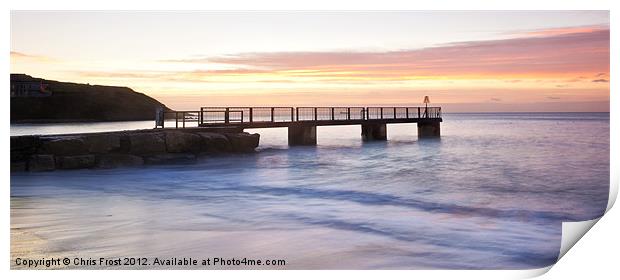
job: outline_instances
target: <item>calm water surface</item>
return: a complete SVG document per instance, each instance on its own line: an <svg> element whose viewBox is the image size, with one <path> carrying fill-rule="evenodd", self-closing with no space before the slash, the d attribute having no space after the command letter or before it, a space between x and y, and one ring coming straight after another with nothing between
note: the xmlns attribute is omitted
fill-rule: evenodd
<svg viewBox="0 0 620 280"><path fill-rule="evenodd" d="M286 259L286 268L393 269L441 268L510 269L543 267L555 262L560 247L561 222L591 219L602 215L607 204L609 185L609 114L445 114L441 140L417 140L415 124L388 125L388 142L361 143L359 126L319 127L317 147L286 147L286 128L252 130L261 134L261 144L256 154L204 158L199 164L161 166L127 169L64 171L11 175L11 233L25 234L38 241L21 252L26 256L147 257L218 257ZM95 129L92 125L21 126L11 128L11 135L77 132ZM151 128L153 122L130 122L122 128ZM106 130L119 130L119 123L103 123L95 125Z"/></svg>

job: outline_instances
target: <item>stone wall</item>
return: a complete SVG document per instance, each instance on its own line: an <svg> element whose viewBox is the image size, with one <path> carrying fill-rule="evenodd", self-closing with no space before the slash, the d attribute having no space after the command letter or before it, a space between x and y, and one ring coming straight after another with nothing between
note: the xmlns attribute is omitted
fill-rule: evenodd
<svg viewBox="0 0 620 280"><path fill-rule="evenodd" d="M11 136L11 172L26 171L50 171L58 169L111 168L148 164L187 163L194 162L199 156L221 153L244 153L253 152L259 143L260 134L247 134L240 129L160 129L156 130L143 130L99 133L60 135Z"/></svg>
<svg viewBox="0 0 620 280"><path fill-rule="evenodd" d="M435 121L435 122L430 121L424 122L423 121L417 123L418 133L418 137L421 138L436 138L440 137L440 122Z"/></svg>

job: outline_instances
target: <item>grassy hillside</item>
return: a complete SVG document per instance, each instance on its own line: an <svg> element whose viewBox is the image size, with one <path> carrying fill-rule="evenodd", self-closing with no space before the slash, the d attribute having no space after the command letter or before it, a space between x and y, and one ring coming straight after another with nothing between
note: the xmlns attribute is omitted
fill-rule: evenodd
<svg viewBox="0 0 620 280"><path fill-rule="evenodd" d="M158 101L142 93L136 92L126 87L120 87L82 84L43 80L48 85L47 89L52 90L52 95L47 97L11 97L11 122L50 122L73 121L115 121L148 120L154 119L156 107L168 108ZM38 80L42 79L32 78Z"/></svg>

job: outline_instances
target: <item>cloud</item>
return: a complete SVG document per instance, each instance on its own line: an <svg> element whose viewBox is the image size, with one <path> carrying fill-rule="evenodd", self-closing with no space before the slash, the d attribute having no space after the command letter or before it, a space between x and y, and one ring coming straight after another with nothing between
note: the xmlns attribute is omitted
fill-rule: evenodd
<svg viewBox="0 0 620 280"><path fill-rule="evenodd" d="M512 34L519 36L551 36L571 34L582 33L589 33L599 31L607 30L608 28L607 26L595 25L590 25L586 26L578 26L570 27L552 28L540 29L525 31L518 32Z"/></svg>
<svg viewBox="0 0 620 280"><path fill-rule="evenodd" d="M208 58L190 58L186 59L164 59L158 60L158 62L173 63L208 63L210 62Z"/></svg>
<svg viewBox="0 0 620 280"><path fill-rule="evenodd" d="M283 80L260 80L257 82L264 83L295 83L295 81L291 80L287 80L281 79Z"/></svg>
<svg viewBox="0 0 620 280"><path fill-rule="evenodd" d="M215 78L225 76L244 75L254 73L260 73L261 71L246 69L228 69L224 70L204 70L182 71L155 71L133 70L111 71L72 71L70 72L81 77L100 79L121 79L144 80L163 81L186 82L196 83L205 82L213 83L214 82L218 82ZM271 83L276 83L293 82L295 81L283 80L274 80L266 79L264 80L259 80L256 82Z"/></svg>
<svg viewBox="0 0 620 280"><path fill-rule="evenodd" d="M38 56L29 55L24 53L13 51L11 51L10 54L11 57L20 58L34 58Z"/></svg>
<svg viewBox="0 0 620 280"><path fill-rule="evenodd" d="M607 83L610 81L606 79L594 79L596 80L592 80L592 82L597 83Z"/></svg>
<svg viewBox="0 0 620 280"><path fill-rule="evenodd" d="M587 79L585 78L587 77L581 76L571 79L568 79L564 81L567 82L572 83L576 82L579 82L583 80L583 79Z"/></svg>
<svg viewBox="0 0 620 280"><path fill-rule="evenodd" d="M100 78L144 79L194 83L264 83L291 83L320 85L325 84L391 84L433 80L444 85L452 81L481 79L492 80L502 80L507 83L533 82L561 88L572 82L589 81L600 83L608 79L610 57L608 29L586 28L568 28L571 32L547 32L542 35L494 40L461 42L421 49L411 49L377 52L349 51L264 52L232 54L212 57L204 56L195 56L184 59L166 59L159 62L195 64L197 68L204 68L204 64L215 64L225 69L208 69L156 71L136 71L126 70L106 72L89 71L79 72L81 76Z"/></svg>
<svg viewBox="0 0 620 280"><path fill-rule="evenodd" d="M196 70L189 72L198 75L223 74L232 75L254 74L264 73L268 73L272 71L256 69L236 68L234 69L230 69L208 70Z"/></svg>
<svg viewBox="0 0 620 280"><path fill-rule="evenodd" d="M117 72L113 71L76 71L72 72L82 77L99 78L109 78L132 79L146 79L163 78L170 73L165 72L145 71L121 71Z"/></svg>
<svg viewBox="0 0 620 280"><path fill-rule="evenodd" d="M11 51L10 54L10 58L13 59L20 59L36 61L41 62L47 62L55 60L53 59L45 56L28 54L20 52L15 51Z"/></svg>
<svg viewBox="0 0 620 280"><path fill-rule="evenodd" d="M234 66L243 70L230 70L235 74L250 74L272 72L294 77L357 78L399 80L409 80L415 77L442 76L468 76L491 77L536 75L540 76L592 73L604 73L609 71L609 29L589 28L574 28L569 31L534 31L540 35L498 40L462 42L442 46L420 49L388 51L384 52L277 52L232 54L223 56L173 60L168 61L191 63L216 63ZM215 71L211 74L230 74Z"/></svg>

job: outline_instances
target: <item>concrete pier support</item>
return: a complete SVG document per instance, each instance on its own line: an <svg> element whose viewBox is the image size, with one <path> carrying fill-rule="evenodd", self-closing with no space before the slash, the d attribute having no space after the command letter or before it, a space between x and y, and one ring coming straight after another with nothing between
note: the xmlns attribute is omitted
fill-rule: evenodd
<svg viewBox="0 0 620 280"><path fill-rule="evenodd" d="M288 127L288 140L289 146L304 145L317 145L316 126L308 125L293 124Z"/></svg>
<svg viewBox="0 0 620 280"><path fill-rule="evenodd" d="M380 124L362 124L361 129L362 127L362 131L361 133L363 141L383 140L387 140L387 130L386 125L387 124L384 123Z"/></svg>
<svg viewBox="0 0 620 280"><path fill-rule="evenodd" d="M440 123L439 121L433 122L427 121L429 122L419 122L417 123L418 133L418 138L435 138L440 137Z"/></svg>

